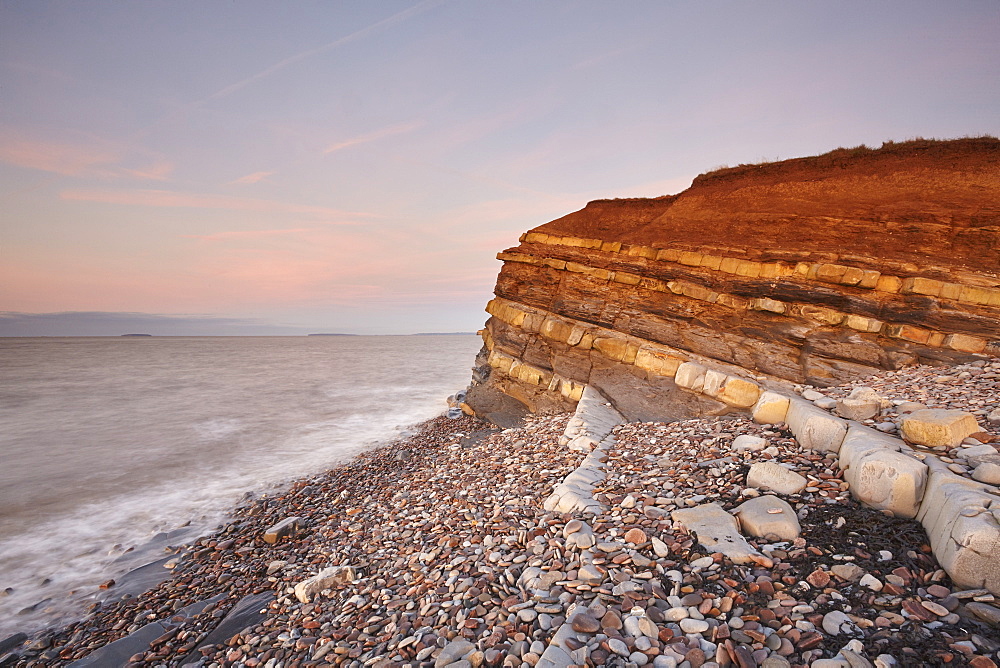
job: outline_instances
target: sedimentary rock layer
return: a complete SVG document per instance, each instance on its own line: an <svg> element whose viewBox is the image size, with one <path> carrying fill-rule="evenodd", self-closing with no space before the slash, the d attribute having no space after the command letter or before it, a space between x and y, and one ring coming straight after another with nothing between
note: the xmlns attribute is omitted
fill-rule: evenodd
<svg viewBox="0 0 1000 668"><path fill-rule="evenodd" d="M673 418L742 410L755 401L757 389L789 381L826 387L877 371L919 363L951 364L1000 353L1000 140L971 139L946 142L913 142L870 150L840 150L823 156L724 170L701 176L680 195L646 200L605 200L523 234L520 245L498 254L503 263L483 334L491 386L536 411L571 407L586 384L594 385L629 418ZM684 362L698 364L696 389L674 380Z"/></svg>

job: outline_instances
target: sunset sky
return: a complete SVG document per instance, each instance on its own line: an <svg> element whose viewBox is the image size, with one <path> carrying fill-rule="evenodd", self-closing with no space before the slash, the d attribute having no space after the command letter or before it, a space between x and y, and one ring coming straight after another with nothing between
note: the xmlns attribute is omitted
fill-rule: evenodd
<svg viewBox="0 0 1000 668"><path fill-rule="evenodd" d="M684 190L698 173L726 164L811 155L835 148L910 138L1000 134L1000 4L996 0L940 2L577 2L426 0L422 2L100 1L0 0L0 335L119 334L135 330L163 334L398 333L475 330L481 326L499 267L495 253L516 244L520 233L602 197L656 196Z"/></svg>

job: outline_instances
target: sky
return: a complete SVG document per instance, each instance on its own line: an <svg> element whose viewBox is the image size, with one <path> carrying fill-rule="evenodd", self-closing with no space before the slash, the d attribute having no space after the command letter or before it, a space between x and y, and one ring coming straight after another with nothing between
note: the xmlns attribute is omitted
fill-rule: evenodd
<svg viewBox="0 0 1000 668"><path fill-rule="evenodd" d="M520 233L582 207L594 198L672 195L688 187L695 175L720 166L817 154L842 146L879 146L884 140L1000 135L1000 4L995 0L836 2L655 1L607 2L420 0L285 2L238 0L101 1L0 0L0 335L113 335L133 333L212 335L335 332L370 334L473 331L481 327L500 265L494 254L517 244Z"/></svg>

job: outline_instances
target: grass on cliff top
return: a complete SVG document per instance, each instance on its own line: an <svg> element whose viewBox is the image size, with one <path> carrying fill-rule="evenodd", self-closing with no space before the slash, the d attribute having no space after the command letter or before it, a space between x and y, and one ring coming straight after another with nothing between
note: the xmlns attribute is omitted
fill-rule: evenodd
<svg viewBox="0 0 1000 668"><path fill-rule="evenodd" d="M840 147L816 156L789 159L780 161L763 161L755 163L742 163L734 167L724 165L699 175L693 180L692 185L703 184L710 181L759 172L770 167L824 168L835 166L846 166L846 163L870 157L887 157L892 156L905 157L937 152L974 153L985 150L994 151L1000 149L1000 139L989 134L948 140L917 138L897 142L892 140L885 141L878 149L862 144L851 148Z"/></svg>

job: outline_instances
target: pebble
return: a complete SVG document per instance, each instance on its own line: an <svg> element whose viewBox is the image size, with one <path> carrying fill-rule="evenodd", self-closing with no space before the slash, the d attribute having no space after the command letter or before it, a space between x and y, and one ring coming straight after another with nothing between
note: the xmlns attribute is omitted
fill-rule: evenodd
<svg viewBox="0 0 1000 668"><path fill-rule="evenodd" d="M834 455L802 450L782 425L757 425L743 418L621 425L614 430L615 445L606 454L606 478L594 484L593 495L608 510L597 517L545 512L540 501L579 464L579 454L557 446L570 416L529 416L524 426L500 432L470 417L431 420L407 440L365 453L351 463L293 485L284 494L252 501L216 536L202 539L176 568L175 583L130 600L112 602L85 621L58 633L47 650L72 661L86 655L89 644L112 639L111 627L128 630L131 620L170 619L175 601L183 604L218 593L275 592L265 620L237 633L229 644L208 650L205 665L223 665L238 653L248 668L321 662L353 668L425 662L437 651L465 641L474 649L454 659L478 667L535 665L574 606L588 606L570 621L573 631L590 636L589 644L572 636L563 649L616 660L662 668L754 665L778 668L815 663L830 633L866 638L886 632L885 656L905 656L906 641L893 635L904 623L935 624L931 641L942 653L957 642L973 643L972 659L990 652L971 640L975 632L989 636L990 603L953 597L931 556L887 530L870 537L842 478ZM738 472L756 461L780 462L809 480L805 490L785 497L800 516L802 536L782 543L754 542L772 564L739 566L708 552L670 521L669 511L715 500L729 511L751 495ZM303 604L289 594L291 586L325 567L357 563L362 577ZM259 540L264 531L289 516L303 519L299 532L270 546ZM186 644L197 643L218 620L207 612L181 624ZM148 665L172 664L180 655L180 644L165 643L139 657ZM977 605L984 623L964 631L955 610ZM730 447L742 435L766 442L765 449L737 449ZM235 595L218 608L222 614L235 602ZM593 536L593 542L569 540L578 535ZM826 388L822 396L833 396L843 388ZM871 522L886 520L871 510ZM479 441L463 440L478 430Z"/></svg>

